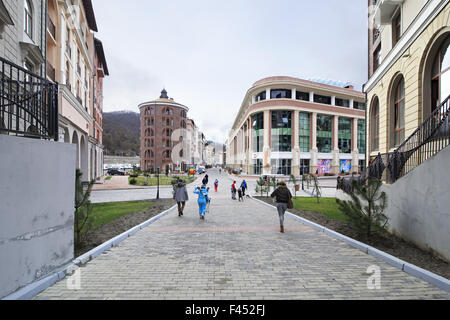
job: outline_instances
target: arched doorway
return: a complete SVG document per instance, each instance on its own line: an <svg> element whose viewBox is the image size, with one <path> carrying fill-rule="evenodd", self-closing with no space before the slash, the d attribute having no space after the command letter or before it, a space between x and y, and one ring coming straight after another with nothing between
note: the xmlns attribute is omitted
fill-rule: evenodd
<svg viewBox="0 0 450 320"><path fill-rule="evenodd" d="M399 73L393 79L390 88L388 102L388 125L389 131L388 138L388 144L389 148L398 147L405 139L405 81L403 75Z"/></svg>

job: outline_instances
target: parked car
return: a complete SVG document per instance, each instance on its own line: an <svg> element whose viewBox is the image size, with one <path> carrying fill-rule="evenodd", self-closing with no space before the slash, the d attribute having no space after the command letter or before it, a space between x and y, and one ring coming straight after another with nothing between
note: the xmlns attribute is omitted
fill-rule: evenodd
<svg viewBox="0 0 450 320"><path fill-rule="evenodd" d="M110 175L125 175L125 172L117 169L110 169L106 172Z"/></svg>
<svg viewBox="0 0 450 320"><path fill-rule="evenodd" d="M198 174L202 174L206 172L203 168L199 168L197 172Z"/></svg>

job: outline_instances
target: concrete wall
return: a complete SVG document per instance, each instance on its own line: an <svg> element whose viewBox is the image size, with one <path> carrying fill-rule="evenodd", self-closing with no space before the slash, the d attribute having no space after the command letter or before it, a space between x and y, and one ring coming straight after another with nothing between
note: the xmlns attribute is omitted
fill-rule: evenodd
<svg viewBox="0 0 450 320"><path fill-rule="evenodd" d="M389 217L389 230L404 239L414 243L423 249L432 251L446 260L450 262L450 169L448 165L450 161L450 145L433 157L429 159L392 185L385 184L382 189L388 195L388 202L385 214ZM344 200L349 200L349 196L338 189L335 197Z"/></svg>
<svg viewBox="0 0 450 320"><path fill-rule="evenodd" d="M30 139L5 135L0 135L0 292L0 297L7 295L24 286L44 276L55 269L71 261L74 254L74 229L73 224L74 202L75 164L75 145Z"/></svg>

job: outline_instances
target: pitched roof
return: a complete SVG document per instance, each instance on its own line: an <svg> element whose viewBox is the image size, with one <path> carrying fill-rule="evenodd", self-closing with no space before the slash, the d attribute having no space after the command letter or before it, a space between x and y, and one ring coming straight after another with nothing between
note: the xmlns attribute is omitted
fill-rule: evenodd
<svg viewBox="0 0 450 320"><path fill-rule="evenodd" d="M104 70L105 75L109 75L109 73L107 65L103 47L102 42L98 39L94 37L94 41L95 49L97 53Z"/></svg>
<svg viewBox="0 0 450 320"><path fill-rule="evenodd" d="M91 0L83 0L83 4L87 19L89 27L92 31L98 32L95 16Z"/></svg>

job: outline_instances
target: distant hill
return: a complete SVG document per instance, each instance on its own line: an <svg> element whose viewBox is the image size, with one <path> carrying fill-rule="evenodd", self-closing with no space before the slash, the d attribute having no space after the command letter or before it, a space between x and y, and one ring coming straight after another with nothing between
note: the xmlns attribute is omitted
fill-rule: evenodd
<svg viewBox="0 0 450 320"><path fill-rule="evenodd" d="M105 149L105 155L113 155L134 156L139 155L140 143L140 117L139 113L128 111L119 111L117 112L107 112L103 113L103 142Z"/></svg>

